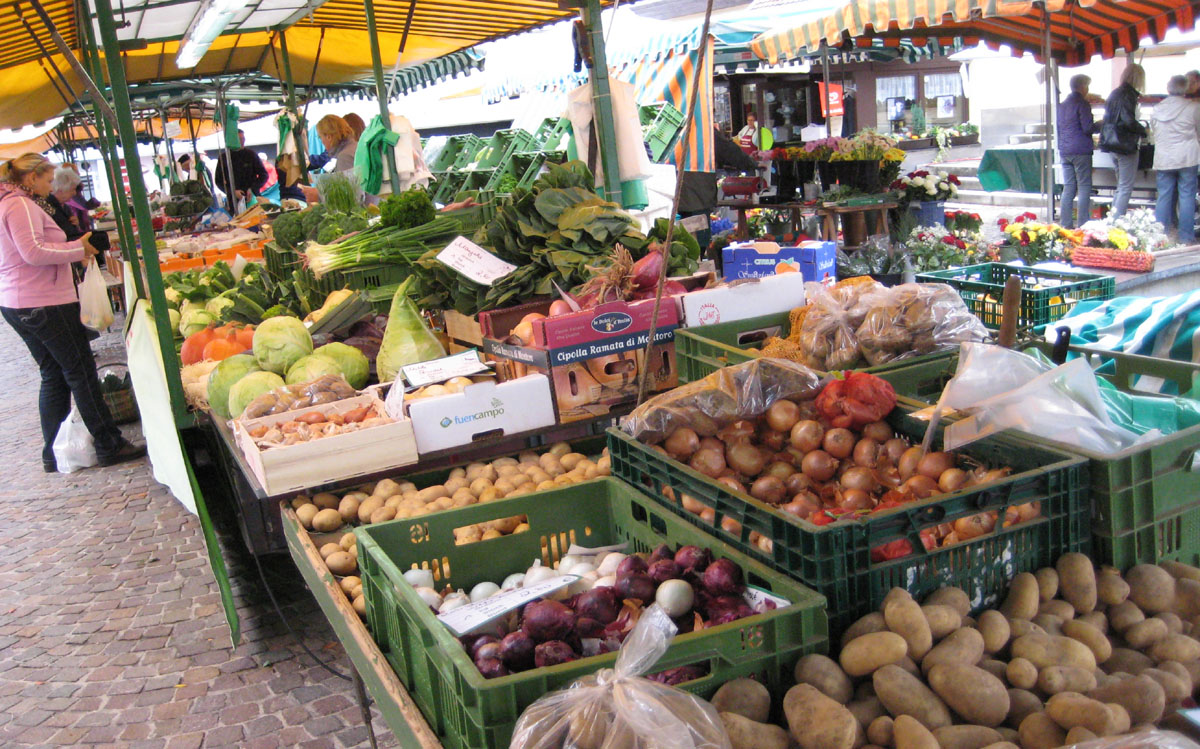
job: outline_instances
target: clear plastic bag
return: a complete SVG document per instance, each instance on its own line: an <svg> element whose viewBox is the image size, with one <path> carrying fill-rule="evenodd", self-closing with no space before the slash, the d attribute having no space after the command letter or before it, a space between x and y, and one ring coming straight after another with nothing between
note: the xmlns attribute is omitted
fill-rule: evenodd
<svg viewBox="0 0 1200 749"><path fill-rule="evenodd" d="M800 346L804 356L804 364L821 371L852 369L860 362L862 353L855 335L855 330L869 311L859 303L863 296L885 289L881 284L871 283L845 283L830 289L818 283L805 283L805 292L809 305L798 330L793 330L791 338Z"/></svg>
<svg viewBox="0 0 1200 749"><path fill-rule="evenodd" d="M678 628L656 603L646 610L620 649L614 669L605 669L579 680L566 689L541 697L524 711L516 724L509 749L729 749L730 743L718 713L711 704L682 690L642 678L665 653Z"/></svg>
<svg viewBox="0 0 1200 749"><path fill-rule="evenodd" d="M863 318L855 333L863 356L872 367L895 360L931 353L972 341L988 341L990 336L985 326L967 308L958 293L947 284L911 284L869 291L859 299L855 312L863 309Z"/></svg>
<svg viewBox="0 0 1200 749"><path fill-rule="evenodd" d="M657 444L679 427L689 427L702 436L712 436L725 426L741 419L751 419L763 414L771 404L780 399L814 400L822 387L822 376L804 365L781 359L761 358L735 366L723 368L705 377L649 399L622 420L621 429L645 444Z"/></svg>
<svg viewBox="0 0 1200 749"><path fill-rule="evenodd" d="M1180 733L1170 731L1153 730L1117 736L1112 736L1071 745L1069 749L1200 749L1200 745Z"/></svg>
<svg viewBox="0 0 1200 749"><path fill-rule="evenodd" d="M92 436L84 423L77 408L73 404L70 413L60 426L52 446L58 471L62 473L70 473L97 465L98 461Z"/></svg>
<svg viewBox="0 0 1200 749"><path fill-rule="evenodd" d="M99 331L106 329L114 322L114 316L106 285L96 260L93 256L89 262L84 277L78 288L78 292L81 309L81 321L86 327Z"/></svg>

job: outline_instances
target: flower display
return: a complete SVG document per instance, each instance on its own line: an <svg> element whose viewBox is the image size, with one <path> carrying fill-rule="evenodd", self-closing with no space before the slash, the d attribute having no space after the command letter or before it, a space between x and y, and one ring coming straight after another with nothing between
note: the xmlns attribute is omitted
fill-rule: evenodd
<svg viewBox="0 0 1200 749"><path fill-rule="evenodd" d="M995 255L978 230L950 230L945 227L935 226L919 226L912 230L904 243L905 249L910 256L914 271L923 272L986 262L997 259Z"/></svg>
<svg viewBox="0 0 1200 749"><path fill-rule="evenodd" d="M1003 260L1021 259L1027 266L1050 260L1068 259L1073 248L1083 243L1084 234L1082 230L1066 229L1057 224L1038 222L1036 214L1028 212L1017 215L1012 221L1002 217L996 222L1005 236L998 248Z"/></svg>
<svg viewBox="0 0 1200 749"><path fill-rule="evenodd" d="M1083 238L1081 244L1086 246L1145 252L1151 252L1168 247L1169 241L1162 225L1155 219L1153 211L1143 208L1129 211L1122 217L1115 219L1108 218L1090 221L1082 225Z"/></svg>
<svg viewBox="0 0 1200 749"><path fill-rule="evenodd" d="M952 231L960 231L979 232L982 227L982 217L977 213L973 213L966 211L947 211L944 215L944 222L946 227Z"/></svg>
<svg viewBox="0 0 1200 749"><path fill-rule="evenodd" d="M938 172L931 172L920 170L908 174L895 181L890 185L890 189L899 191L901 202L905 204L917 202L936 201L944 201L954 198L958 193L959 180L955 175Z"/></svg>

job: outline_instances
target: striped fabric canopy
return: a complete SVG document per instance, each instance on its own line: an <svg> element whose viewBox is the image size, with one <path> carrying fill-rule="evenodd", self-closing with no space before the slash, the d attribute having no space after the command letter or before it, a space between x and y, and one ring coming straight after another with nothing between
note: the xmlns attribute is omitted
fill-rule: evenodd
<svg viewBox="0 0 1200 749"><path fill-rule="evenodd" d="M804 51L818 49L822 42L838 47L848 39L884 39L898 43L902 36L919 45L934 41L945 45L959 38L965 45L983 42L993 48L1008 44L1016 53L1030 52L1041 59L1045 18L1041 5L1030 0L850 0L831 12L816 13L800 18L787 27L757 36L750 46L757 57L772 62L804 55ZM1051 56L1065 65L1083 64L1098 54L1108 59L1123 51L1135 51L1145 37L1159 43L1170 28L1191 31L1200 0L1046 0L1045 5L1050 14Z"/></svg>

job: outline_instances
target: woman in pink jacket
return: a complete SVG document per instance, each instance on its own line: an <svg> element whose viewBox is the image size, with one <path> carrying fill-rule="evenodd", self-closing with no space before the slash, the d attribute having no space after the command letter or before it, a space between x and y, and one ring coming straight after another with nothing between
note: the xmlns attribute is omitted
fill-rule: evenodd
<svg viewBox="0 0 1200 749"><path fill-rule="evenodd" d="M89 233L74 241L66 242L66 235L33 198L49 196L55 167L41 155L29 153L0 165L0 313L24 341L41 372L39 407L44 443L42 459L46 472L57 471L52 446L60 425L69 415L72 396L93 439L100 465L107 466L144 456L146 448L133 445L122 436L103 400L94 359L80 316L80 307L69 264L95 256Z"/></svg>

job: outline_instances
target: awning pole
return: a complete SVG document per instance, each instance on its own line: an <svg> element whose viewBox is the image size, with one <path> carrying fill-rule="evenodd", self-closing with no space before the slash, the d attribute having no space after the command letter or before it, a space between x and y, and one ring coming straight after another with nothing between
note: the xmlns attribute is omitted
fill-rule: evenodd
<svg viewBox="0 0 1200 749"><path fill-rule="evenodd" d="M621 203L621 181L611 91L599 0L574 0L571 5L580 8L591 57L591 75L593 107L593 123L600 158L599 162L603 168L603 189L607 200Z"/></svg>
<svg viewBox="0 0 1200 749"><path fill-rule="evenodd" d="M31 6L41 19L51 38L62 55L80 77L82 82L96 102L99 109L103 115L110 123L115 125L115 114L108 102L103 96L84 67L76 58L75 54L58 32L53 21L44 9L38 0L29 0Z"/></svg>
<svg viewBox="0 0 1200 749"><path fill-rule="evenodd" d="M821 49L822 53L821 57L825 107L825 124L827 132L827 137L834 137L830 123L832 115L830 78L830 69L828 57L828 43L822 40Z"/></svg>
<svg viewBox="0 0 1200 749"><path fill-rule="evenodd" d="M1051 34L1050 11L1047 3L1043 2L1044 27L1043 32L1043 46L1045 89L1045 111L1044 134L1045 140L1043 157L1044 167L1044 180L1047 216L1045 221L1054 222L1054 195L1055 183L1053 137L1054 131L1054 101L1052 77L1055 73L1054 61L1051 56ZM1081 223L1087 219L1078 216L1077 221Z"/></svg>
<svg viewBox="0 0 1200 749"><path fill-rule="evenodd" d="M94 0L107 69L109 73L120 140L125 155L133 210L137 223L138 237L145 270L150 302L161 353L167 387L177 425L190 424L192 420L184 397L178 359L174 346L174 332L170 326L152 219L142 173L124 68L114 22L111 0Z"/></svg>
<svg viewBox="0 0 1200 749"><path fill-rule="evenodd" d="M308 184L309 180L307 176L307 124L297 107L294 82L289 51L287 43L286 29L280 29L278 35L287 95L287 108L296 116L297 120L293 133L297 148L297 166L302 176L301 180L304 184Z"/></svg>
<svg viewBox="0 0 1200 749"><path fill-rule="evenodd" d="M364 8L371 53L376 93L378 101L380 113L384 126L390 129L390 113L388 107L388 94L383 73L380 46L377 31L373 0L364 0ZM394 148L385 146L384 150L389 171L391 192L396 193L400 191L400 180L395 158Z"/></svg>

